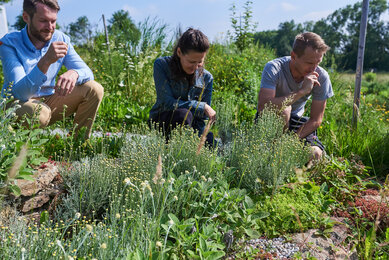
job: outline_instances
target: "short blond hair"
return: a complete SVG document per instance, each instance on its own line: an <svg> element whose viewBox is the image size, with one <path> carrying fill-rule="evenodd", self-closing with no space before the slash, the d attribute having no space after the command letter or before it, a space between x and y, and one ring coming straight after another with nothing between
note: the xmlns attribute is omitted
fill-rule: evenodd
<svg viewBox="0 0 389 260"><path fill-rule="evenodd" d="M329 46L325 44L324 40L318 34L311 32L307 32L299 34L295 37L295 39L293 45L293 52L299 57L303 55L306 48L310 47L314 50L319 51L325 53L329 50Z"/></svg>

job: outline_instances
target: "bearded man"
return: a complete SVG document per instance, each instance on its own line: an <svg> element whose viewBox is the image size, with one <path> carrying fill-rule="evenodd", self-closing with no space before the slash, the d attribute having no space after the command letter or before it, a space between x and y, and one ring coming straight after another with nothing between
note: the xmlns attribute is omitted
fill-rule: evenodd
<svg viewBox="0 0 389 260"><path fill-rule="evenodd" d="M14 99L19 100L20 107L16 112L19 118L25 115L31 118L36 118L40 126L44 127L70 115L75 114L74 120L76 135L81 128L86 127L85 139L89 137L93 123L104 93L103 87L95 81L91 70L76 52L68 36L56 29L57 15L60 9L57 0L24 0L23 7L23 19L26 23L25 28L20 31L9 33L0 40L0 58L3 66L4 84L2 91L3 96L11 95ZM63 65L67 68L66 72L56 78Z"/></svg>

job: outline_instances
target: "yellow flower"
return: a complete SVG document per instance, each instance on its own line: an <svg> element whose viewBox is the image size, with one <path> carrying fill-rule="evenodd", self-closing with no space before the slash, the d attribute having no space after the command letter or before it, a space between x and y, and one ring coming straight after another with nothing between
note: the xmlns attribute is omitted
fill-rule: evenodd
<svg viewBox="0 0 389 260"><path fill-rule="evenodd" d="M106 243L102 243L100 247L100 248L104 249L108 248L107 247Z"/></svg>

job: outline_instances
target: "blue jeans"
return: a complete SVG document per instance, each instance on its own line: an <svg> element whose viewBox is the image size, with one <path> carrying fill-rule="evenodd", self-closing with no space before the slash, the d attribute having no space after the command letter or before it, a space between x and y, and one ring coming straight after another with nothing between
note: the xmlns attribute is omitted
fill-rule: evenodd
<svg viewBox="0 0 389 260"><path fill-rule="evenodd" d="M152 123L156 129L157 127L159 131L162 131L165 136L167 141L169 140L170 134L172 130L178 126L183 125L191 127L200 135L202 134L203 130L201 127L200 119L195 118L190 110L184 108L181 108L171 111L160 112L157 118L151 118L149 121L150 127ZM215 144L213 133L209 132L206 138L206 144L213 147Z"/></svg>

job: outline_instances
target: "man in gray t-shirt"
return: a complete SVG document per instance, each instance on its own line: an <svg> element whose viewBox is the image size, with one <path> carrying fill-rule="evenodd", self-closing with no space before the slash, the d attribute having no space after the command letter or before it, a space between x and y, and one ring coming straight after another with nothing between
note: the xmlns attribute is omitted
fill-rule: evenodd
<svg viewBox="0 0 389 260"><path fill-rule="evenodd" d="M264 109L265 104L270 103L280 108L286 105L286 108L283 113L287 127L295 132L308 143L312 146L312 156L317 159L321 157L324 147L318 139L316 135L316 130L322 122L327 99L333 96L332 86L327 72L322 67L318 66L329 47L324 42L320 36L311 32L306 32L296 36L290 56L275 59L267 63L263 71L262 76L261 85L258 97L258 112ZM312 101L310 115L310 119L303 119L303 115L306 102L312 96Z"/></svg>

